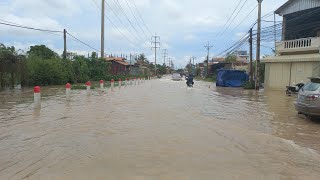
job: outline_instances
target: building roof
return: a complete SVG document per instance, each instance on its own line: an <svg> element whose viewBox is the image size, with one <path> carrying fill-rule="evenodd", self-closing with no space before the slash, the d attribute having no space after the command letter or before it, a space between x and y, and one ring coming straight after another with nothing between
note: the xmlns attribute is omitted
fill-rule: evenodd
<svg viewBox="0 0 320 180"><path fill-rule="evenodd" d="M116 62L123 65L128 66L130 64L124 61L114 61Z"/></svg>
<svg viewBox="0 0 320 180"><path fill-rule="evenodd" d="M212 60L217 62L221 62L225 61L225 58L221 58L223 57L219 58L212 58Z"/></svg>
<svg viewBox="0 0 320 180"><path fill-rule="evenodd" d="M108 57L104 59L107 61L124 61L125 59L126 58L116 57Z"/></svg>
<svg viewBox="0 0 320 180"><path fill-rule="evenodd" d="M200 67L204 67L204 63L199 63L198 66Z"/></svg>
<svg viewBox="0 0 320 180"><path fill-rule="evenodd" d="M300 11L301 11L313 8L320 7L320 1L318 0L288 0L288 1L276 10L275 13L280 15L281 16L293 13Z"/></svg>
<svg viewBox="0 0 320 180"><path fill-rule="evenodd" d="M116 57L118 58L112 57L108 57L104 59L107 61L113 61L120 64L125 65L125 66L130 65L129 63L125 61L125 58L120 58Z"/></svg>

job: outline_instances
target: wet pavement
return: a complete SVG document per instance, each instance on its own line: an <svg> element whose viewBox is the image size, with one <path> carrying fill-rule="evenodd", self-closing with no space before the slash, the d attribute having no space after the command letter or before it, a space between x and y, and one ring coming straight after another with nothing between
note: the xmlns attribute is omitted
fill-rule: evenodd
<svg viewBox="0 0 320 180"><path fill-rule="evenodd" d="M33 95L30 89L0 92L0 179L102 179L165 180L260 179L320 179L320 121L312 121L297 114L293 106L295 98L286 96L284 92L270 92L223 88L217 88L211 83L197 81L194 88L186 88L185 82L175 82L166 78L149 81L139 86L122 87L106 93L93 90L91 96L86 96L86 92L82 90L72 91L72 101L65 102L65 89L61 87L47 87L42 90L42 108L34 110L32 102Z"/></svg>

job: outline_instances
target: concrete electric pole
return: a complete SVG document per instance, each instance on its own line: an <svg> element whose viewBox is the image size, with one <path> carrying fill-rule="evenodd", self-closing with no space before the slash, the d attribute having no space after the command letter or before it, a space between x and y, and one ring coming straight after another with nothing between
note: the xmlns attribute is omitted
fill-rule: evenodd
<svg viewBox="0 0 320 180"><path fill-rule="evenodd" d="M66 36L67 32L65 28L63 32L64 32L64 45L63 58L66 59L67 57L67 47Z"/></svg>
<svg viewBox="0 0 320 180"><path fill-rule="evenodd" d="M168 50L167 49L163 49L163 52L164 64L166 67L166 58L168 54Z"/></svg>
<svg viewBox="0 0 320 180"><path fill-rule="evenodd" d="M194 56L192 56L193 64L192 62L193 72L193 76L195 76L195 67L196 69L195 65L194 60L195 62L196 57Z"/></svg>
<svg viewBox="0 0 320 180"><path fill-rule="evenodd" d="M209 41L208 44L205 46L204 46L207 50L207 71L206 75L208 78L209 72L209 59L210 49L214 46L210 45Z"/></svg>
<svg viewBox="0 0 320 180"><path fill-rule="evenodd" d="M105 7L105 2L106 1L102 0L101 16L101 58L104 58L104 23Z"/></svg>
<svg viewBox="0 0 320 180"><path fill-rule="evenodd" d="M253 56L252 58L253 54L253 42L252 31L253 33L252 27L249 32L250 33L250 37L249 41L250 45L250 83L253 84Z"/></svg>
<svg viewBox="0 0 320 180"><path fill-rule="evenodd" d="M155 50L155 75L157 75L157 66L156 68L157 62L156 63L157 59L157 49L161 48L160 47L160 41L159 43L160 39L160 36L154 35L156 36L152 36L152 40L151 44L153 45L155 45L151 48Z"/></svg>
<svg viewBox="0 0 320 180"><path fill-rule="evenodd" d="M255 89L258 90L259 90L260 86L260 49L261 33L261 5L263 0L257 0L258 2L258 19L257 36L257 40L256 57L256 67L255 84Z"/></svg>

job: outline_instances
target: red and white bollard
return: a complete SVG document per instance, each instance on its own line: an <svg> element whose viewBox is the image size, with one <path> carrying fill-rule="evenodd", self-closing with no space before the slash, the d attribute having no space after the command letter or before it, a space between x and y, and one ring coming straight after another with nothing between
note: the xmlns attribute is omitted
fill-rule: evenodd
<svg viewBox="0 0 320 180"><path fill-rule="evenodd" d="M91 91L91 82L89 81L87 82L86 83L87 91L87 95L90 95Z"/></svg>
<svg viewBox="0 0 320 180"><path fill-rule="evenodd" d="M39 86L35 86L34 89L34 108L40 108L41 106L41 92L40 94L41 91Z"/></svg>
<svg viewBox="0 0 320 180"><path fill-rule="evenodd" d="M111 79L110 84L111 82L111 88L113 91L114 85L114 79Z"/></svg>
<svg viewBox="0 0 320 180"><path fill-rule="evenodd" d="M129 85L133 86L131 85L133 85L132 78L130 78L129 81Z"/></svg>
<svg viewBox="0 0 320 180"><path fill-rule="evenodd" d="M122 79L120 77L118 80L118 84L120 85L118 85L120 89L122 85Z"/></svg>
<svg viewBox="0 0 320 180"><path fill-rule="evenodd" d="M135 76L134 79L134 85L137 85L137 80Z"/></svg>
<svg viewBox="0 0 320 180"><path fill-rule="evenodd" d="M128 86L128 78L126 78L125 86Z"/></svg>
<svg viewBox="0 0 320 180"><path fill-rule="evenodd" d="M66 85L66 100L69 101L71 100L71 85L72 84L68 83Z"/></svg>
<svg viewBox="0 0 320 180"><path fill-rule="evenodd" d="M103 91L104 87L104 81L102 80L100 80L100 90Z"/></svg>

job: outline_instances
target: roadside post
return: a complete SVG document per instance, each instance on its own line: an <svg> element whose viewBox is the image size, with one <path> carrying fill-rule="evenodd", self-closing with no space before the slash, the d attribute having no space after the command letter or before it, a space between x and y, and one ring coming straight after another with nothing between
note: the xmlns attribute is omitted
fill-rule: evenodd
<svg viewBox="0 0 320 180"><path fill-rule="evenodd" d="M115 89L114 88L114 79L111 79L110 84L111 82L111 90Z"/></svg>
<svg viewBox="0 0 320 180"><path fill-rule="evenodd" d="M66 100L69 101L71 100L71 85L72 84L68 83L66 85Z"/></svg>
<svg viewBox="0 0 320 180"><path fill-rule="evenodd" d="M87 82L86 83L87 91L87 95L90 95L91 91L91 82L89 81Z"/></svg>
<svg viewBox="0 0 320 180"><path fill-rule="evenodd" d="M35 86L34 89L34 108L41 108L41 91L39 86Z"/></svg>
<svg viewBox="0 0 320 180"><path fill-rule="evenodd" d="M104 88L104 81L102 80L100 80L100 88L102 92Z"/></svg>
<svg viewBox="0 0 320 180"><path fill-rule="evenodd" d="M122 84L122 82L121 78L119 78L118 82L119 86L118 84L119 88L121 88Z"/></svg>

